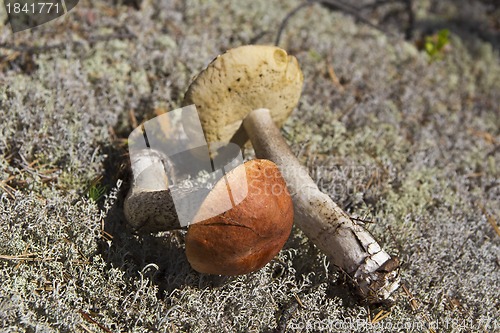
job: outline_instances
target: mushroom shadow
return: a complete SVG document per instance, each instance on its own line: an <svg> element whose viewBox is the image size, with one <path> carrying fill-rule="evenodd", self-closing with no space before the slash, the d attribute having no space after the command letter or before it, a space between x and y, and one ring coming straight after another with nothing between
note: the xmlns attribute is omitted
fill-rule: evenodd
<svg viewBox="0 0 500 333"><path fill-rule="evenodd" d="M294 226L290 237L284 246L282 250L293 249L300 249L298 254L292 259L292 265L295 270L295 279L299 281L312 272L315 274L311 277L311 285L302 295L312 292L320 283L327 283L326 295L330 298L339 298L345 308L356 308L359 304L359 298L354 292L350 282L350 278L345 274L331 265L328 266L328 275L325 270L325 261L329 262L312 241L308 240L305 236L298 235L300 232L297 226Z"/></svg>

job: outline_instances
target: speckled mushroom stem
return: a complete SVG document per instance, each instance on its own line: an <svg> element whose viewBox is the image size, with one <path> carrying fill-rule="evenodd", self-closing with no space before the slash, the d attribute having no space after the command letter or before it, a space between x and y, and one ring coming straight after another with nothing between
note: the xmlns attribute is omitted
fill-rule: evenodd
<svg viewBox="0 0 500 333"><path fill-rule="evenodd" d="M128 194L124 202L124 212L130 226L134 231L141 232L154 232L178 229L182 228L176 214L175 208L168 185L173 181L173 172L167 172L165 164L168 159L161 153L151 148L147 148L133 154L131 154L131 167L133 175L133 180Z"/></svg>
<svg viewBox="0 0 500 333"><path fill-rule="evenodd" d="M369 303L382 303L392 301L392 295L399 286L400 282L398 260L385 252L369 232L355 222L327 195L321 192L305 168L299 162L292 152L274 123L268 109L259 109L251 112L244 120L243 125L252 143L258 158L268 159L277 164L286 182L294 203L295 223L318 248L326 254L333 264L348 274L351 278L358 294Z"/></svg>

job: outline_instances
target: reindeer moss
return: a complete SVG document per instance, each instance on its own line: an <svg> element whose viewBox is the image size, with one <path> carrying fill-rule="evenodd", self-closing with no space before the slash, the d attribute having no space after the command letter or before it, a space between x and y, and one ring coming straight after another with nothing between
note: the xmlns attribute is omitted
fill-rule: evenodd
<svg viewBox="0 0 500 333"><path fill-rule="evenodd" d="M297 228L280 254L262 270L245 276L226 278L201 275L191 269L184 254L184 231L138 236L127 231L121 209L129 183L125 140L135 124L178 107L192 78L223 50L251 42L273 44L280 21L299 1L143 1L139 10L120 2L82 0L69 14L43 26L13 35L4 23L5 13L0 10L0 43L26 47L52 45L52 49L24 52L0 47L0 328L1 332L77 332L100 331L96 322L112 332L270 332L286 328L287 332L345 332L349 331L424 332L430 320L439 332L498 332L500 312L499 238L487 218L500 222L499 118L500 83L499 44L484 34L467 31L456 21L463 16L481 20L486 28L499 12L478 1L422 1L414 5L419 24L415 39L428 27L447 28L451 31L449 46L440 60L434 60L410 42L388 36L359 22L346 14L313 5L298 12L287 24L279 44L297 57L306 78L301 102L283 128L283 135L321 188L353 216L375 222L365 224L388 251L401 257L403 282L420 305L419 311L412 309L409 296L401 289L397 303L377 326L368 324L381 309L361 306L347 288L345 280ZM88 196L89 186L107 186L106 196L94 203ZM379 16L392 7L378 8Z"/></svg>

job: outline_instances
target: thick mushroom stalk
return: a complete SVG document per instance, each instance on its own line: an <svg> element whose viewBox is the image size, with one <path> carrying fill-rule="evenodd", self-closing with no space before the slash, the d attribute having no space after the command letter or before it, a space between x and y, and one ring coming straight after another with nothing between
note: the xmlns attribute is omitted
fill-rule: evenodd
<svg viewBox="0 0 500 333"><path fill-rule="evenodd" d="M243 124L255 150L257 157L271 160L278 166L286 182L294 204L295 223L318 248L326 254L333 264L345 272L352 278L358 293L369 303L380 303L391 301L393 292L399 287L400 281L398 260L387 254L367 230L357 224L327 195L321 192L305 168L301 165L288 146L272 119L268 109L258 109L253 111L244 119Z"/></svg>
<svg viewBox="0 0 500 333"><path fill-rule="evenodd" d="M133 183L127 196L124 203L124 213L129 224L132 229L139 232L155 232L167 230L172 230L181 228L177 215L169 186L175 179L172 165L165 163L169 161L165 155L155 149L145 148L131 155L131 167L133 175ZM167 175L167 167L170 172Z"/></svg>

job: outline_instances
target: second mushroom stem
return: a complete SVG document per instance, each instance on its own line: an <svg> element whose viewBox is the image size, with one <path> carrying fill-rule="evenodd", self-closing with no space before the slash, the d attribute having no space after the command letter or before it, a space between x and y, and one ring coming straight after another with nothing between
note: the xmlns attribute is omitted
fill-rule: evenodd
<svg viewBox="0 0 500 333"><path fill-rule="evenodd" d="M277 164L286 182L294 203L295 223L320 250L327 255L331 263L348 274L352 279L358 293L370 303L376 303L390 301L393 293L399 286L400 281L398 260L385 252L369 232L360 225L355 223L330 197L319 190L315 182L294 155L270 116L269 109L258 109L251 112L243 121L243 125L252 143L258 158L268 159Z"/></svg>

